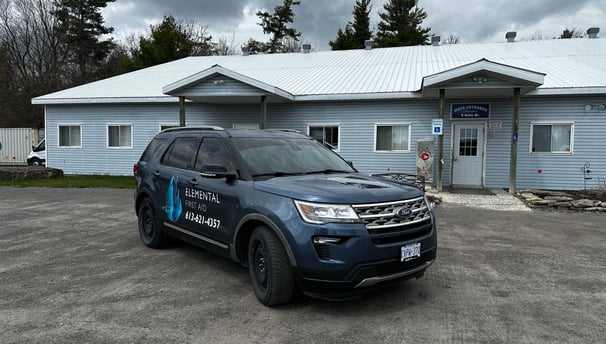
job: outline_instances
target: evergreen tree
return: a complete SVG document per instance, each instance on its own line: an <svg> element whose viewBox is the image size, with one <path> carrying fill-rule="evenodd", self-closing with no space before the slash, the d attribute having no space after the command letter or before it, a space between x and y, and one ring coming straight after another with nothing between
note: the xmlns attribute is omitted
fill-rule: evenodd
<svg viewBox="0 0 606 344"><path fill-rule="evenodd" d="M422 8L418 7L418 0L389 0L384 6L385 12L379 13L381 20L377 26L376 43L379 47L387 47L404 46L428 44L428 41L430 28L421 28L422 21L427 18L427 14Z"/></svg>
<svg viewBox="0 0 606 344"><path fill-rule="evenodd" d="M301 45L292 44L292 41L298 42L301 35L296 29L286 26L290 23L294 22L294 13L291 6L300 5L300 1L296 0L284 0L282 5L274 8L273 14L266 12L259 11L255 14L262 20L259 24L263 29L263 33L271 35L269 42L264 43L251 39L247 42L251 55L258 52L275 53L291 52Z"/></svg>
<svg viewBox="0 0 606 344"><path fill-rule="evenodd" d="M150 26L151 33L149 37L140 36L138 46L131 47L131 51L132 59L127 62L127 69L132 70L140 69L155 65L172 61L190 56L203 55L211 55L213 51L212 37L206 31L206 27L197 24L193 22L178 21L172 16L165 16L163 20L160 24Z"/></svg>
<svg viewBox="0 0 606 344"><path fill-rule="evenodd" d="M578 38L582 38L583 37L583 33L576 28L571 28L573 29L565 28L559 38L562 39Z"/></svg>
<svg viewBox="0 0 606 344"><path fill-rule="evenodd" d="M113 2L116 0L54 0L57 9L52 12L59 22L57 29L62 38L63 48L68 54L70 61L75 67L76 73L75 84L85 83L92 80L94 75L102 62L110 53L115 46L114 42L110 39L104 40L99 40L100 36L109 34L113 32L113 28L104 26L104 20L100 12L102 8L106 7L108 2Z"/></svg>
<svg viewBox="0 0 606 344"><path fill-rule="evenodd" d="M352 13L354 16L354 21L347 24L344 31L339 28L335 41L330 41L329 44L333 50L356 49L364 48L364 42L372 37L372 32L370 28L370 12L372 7L370 4L370 0L357 0Z"/></svg>

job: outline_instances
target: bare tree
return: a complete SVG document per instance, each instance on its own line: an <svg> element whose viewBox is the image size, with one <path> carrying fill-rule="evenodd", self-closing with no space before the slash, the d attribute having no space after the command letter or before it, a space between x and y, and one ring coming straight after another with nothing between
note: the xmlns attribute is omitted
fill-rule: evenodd
<svg viewBox="0 0 606 344"><path fill-rule="evenodd" d="M444 44L459 44L460 42L460 38L458 35L454 34L450 34L441 42Z"/></svg>
<svg viewBox="0 0 606 344"><path fill-rule="evenodd" d="M215 44L214 51L216 55L234 55L238 54L238 52L234 42L235 40L235 31L229 38L226 36L219 37Z"/></svg>
<svg viewBox="0 0 606 344"><path fill-rule="evenodd" d="M8 84L3 86L12 90L12 100L9 108L2 110L18 116L19 120L15 125L43 127L43 115L41 109L33 108L30 102L31 98L60 89L66 85L69 80L64 80L62 71L67 58L61 51L60 46L61 42L56 30L57 22L52 13L55 7L51 1L43 0L0 0L0 42L6 59L9 77Z"/></svg>

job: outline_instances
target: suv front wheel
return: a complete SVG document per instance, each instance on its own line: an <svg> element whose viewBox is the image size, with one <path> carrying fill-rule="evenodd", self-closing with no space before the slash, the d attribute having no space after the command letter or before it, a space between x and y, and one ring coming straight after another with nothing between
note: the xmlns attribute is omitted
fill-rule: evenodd
<svg viewBox="0 0 606 344"><path fill-rule="evenodd" d="M143 200L139 209L138 224L140 237L145 246L152 248L158 248L163 246L166 242L166 237L164 231L160 228L154 207L149 198Z"/></svg>
<svg viewBox="0 0 606 344"><path fill-rule="evenodd" d="M248 251L248 263L249 273L255 293L260 302L267 306L271 306L288 302L292 298L294 287L294 281L292 272L287 255L281 243L272 231L268 228L264 226L259 226L254 231L249 242Z"/></svg>

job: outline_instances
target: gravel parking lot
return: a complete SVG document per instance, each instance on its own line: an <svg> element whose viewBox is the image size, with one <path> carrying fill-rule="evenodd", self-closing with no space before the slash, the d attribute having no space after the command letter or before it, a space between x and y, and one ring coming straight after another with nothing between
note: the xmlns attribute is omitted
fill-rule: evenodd
<svg viewBox="0 0 606 344"><path fill-rule="evenodd" d="M439 242L438 259L422 279L399 283L356 300L337 303L298 296L292 304L268 309L256 300L245 269L233 262L180 242L161 250L148 249L141 244L137 232L131 190L18 188L0 187L0 343L358 343L602 343L606 337L606 214L540 211L496 211L443 202L436 210Z"/></svg>

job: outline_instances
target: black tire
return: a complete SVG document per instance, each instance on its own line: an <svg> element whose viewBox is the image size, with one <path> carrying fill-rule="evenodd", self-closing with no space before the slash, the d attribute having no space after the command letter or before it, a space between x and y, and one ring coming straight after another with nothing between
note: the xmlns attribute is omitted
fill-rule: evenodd
<svg viewBox="0 0 606 344"><path fill-rule="evenodd" d="M248 264L249 274L252 281L254 291L256 296L260 302L267 306L271 306L286 303L290 301L293 295L294 283L293 275L287 255L284 248L274 233L268 228L264 226L260 226L255 229L251 236L248 247Z"/></svg>
<svg viewBox="0 0 606 344"><path fill-rule="evenodd" d="M35 158L31 160L30 165L31 166L41 166L42 164L41 160L36 158Z"/></svg>
<svg viewBox="0 0 606 344"><path fill-rule="evenodd" d="M139 208L138 224L140 237L144 245L151 248L159 248L165 245L167 241L166 235L160 227L152 202L147 198L142 201L142 202Z"/></svg>

